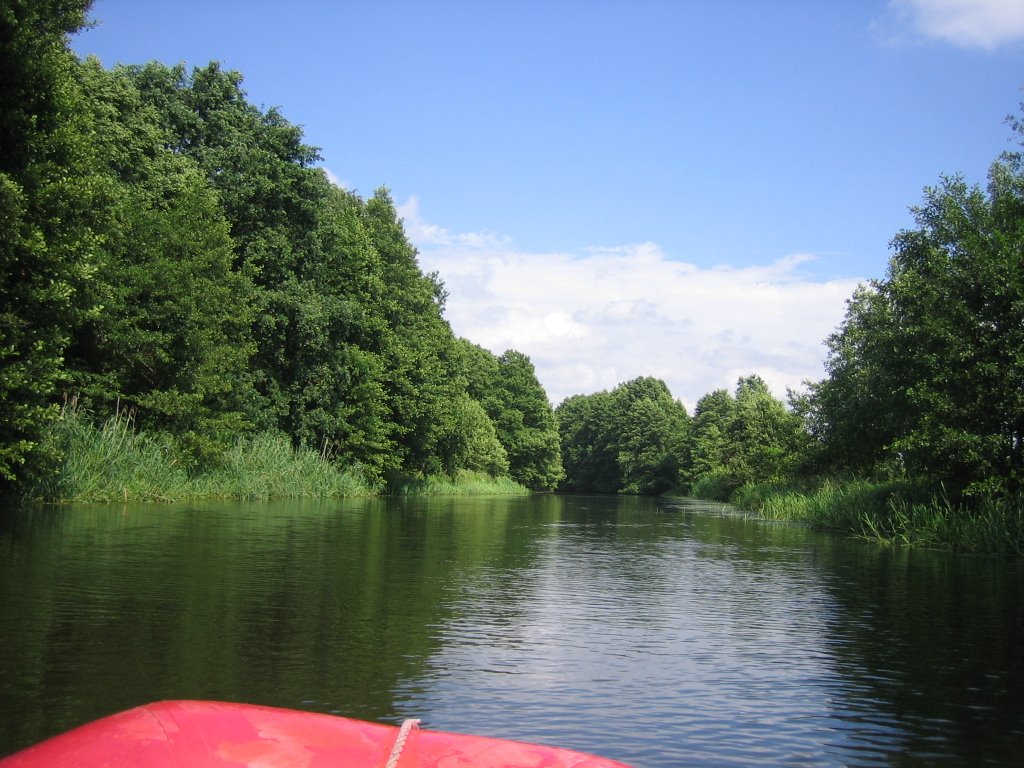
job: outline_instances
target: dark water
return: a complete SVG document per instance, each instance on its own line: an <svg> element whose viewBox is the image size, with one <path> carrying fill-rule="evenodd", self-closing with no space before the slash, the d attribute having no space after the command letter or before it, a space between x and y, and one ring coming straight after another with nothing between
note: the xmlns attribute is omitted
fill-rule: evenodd
<svg viewBox="0 0 1024 768"><path fill-rule="evenodd" d="M44 508L0 514L0 755L100 715L164 698L210 698L294 707L391 722L415 715L428 727L545 742L606 755L648 768L713 765L1019 765L1024 759L1024 570L1019 563L930 552L907 552L747 519L718 507L638 499L544 496L528 499L363 501L355 502Z"/></svg>

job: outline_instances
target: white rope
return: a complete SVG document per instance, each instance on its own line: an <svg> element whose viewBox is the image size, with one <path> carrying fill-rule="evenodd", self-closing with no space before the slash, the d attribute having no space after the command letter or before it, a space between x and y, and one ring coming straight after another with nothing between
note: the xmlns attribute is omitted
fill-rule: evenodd
<svg viewBox="0 0 1024 768"><path fill-rule="evenodd" d="M420 719L406 719L402 724L392 748L390 755L385 765L385 768L397 768L398 763L400 756L410 732L419 726Z"/></svg>

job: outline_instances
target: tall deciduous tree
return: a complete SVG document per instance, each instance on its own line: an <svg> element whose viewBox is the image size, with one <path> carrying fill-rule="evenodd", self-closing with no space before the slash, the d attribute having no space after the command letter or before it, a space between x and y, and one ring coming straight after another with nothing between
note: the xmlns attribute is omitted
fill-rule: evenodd
<svg viewBox="0 0 1024 768"><path fill-rule="evenodd" d="M733 445L728 466L731 473L739 482L781 482L793 476L802 455L804 433L800 418L786 409L785 405L772 395L763 379L755 374L738 379L733 416L727 431L727 439Z"/></svg>
<svg viewBox="0 0 1024 768"><path fill-rule="evenodd" d="M470 397L479 402L494 426L497 437L508 458L510 476L518 482L536 490L552 490L562 477L561 449L556 416L538 379L532 363L526 355L514 350L508 350L499 356L462 338L459 342L460 368Z"/></svg>
<svg viewBox="0 0 1024 768"><path fill-rule="evenodd" d="M173 432L199 457L212 455L232 441L245 424L243 410L247 395L247 373L250 357L251 287L245 276L232 270L233 244L217 198L199 167L188 158L167 149L169 138L152 107L144 105L130 78L122 71L107 72L93 59L79 66L78 75L92 113L93 147L102 168L109 176L112 192L103 229L102 258L90 291L101 310L75 329L68 355L71 390L86 395L97 411L112 411L116 401L141 407L141 423Z"/></svg>
<svg viewBox="0 0 1024 768"><path fill-rule="evenodd" d="M991 166L987 190L968 185L959 177L944 178L938 187L926 189L923 204L913 209L917 226L897 234L887 276L856 295L839 330L829 340L828 378L813 390L811 422L823 444L826 455L862 468L903 472L943 482L948 489L969 495L1020 490L1024 476L1024 321L1024 177L1020 155L1010 153Z"/></svg>
<svg viewBox="0 0 1024 768"><path fill-rule="evenodd" d="M622 486L622 472L619 462L618 440L613 427L615 408L613 396L608 390L586 395L574 395L564 400L556 409L559 426L565 477L561 486L564 490L577 491L592 491L600 493L617 493Z"/></svg>
<svg viewBox="0 0 1024 768"><path fill-rule="evenodd" d="M511 477L528 488L539 490L550 490L556 487L563 475L557 419L544 391L537 378L534 366L527 355L515 350L508 350L497 358L498 369L490 399L483 403L495 425L498 437L507 452Z"/></svg>
<svg viewBox="0 0 1024 768"><path fill-rule="evenodd" d="M689 435L689 419L684 407L674 399L663 381L648 377L641 377L620 386L612 392L617 418L618 462L622 476L621 492L637 494L657 494L680 485L682 468Z"/></svg>
<svg viewBox="0 0 1024 768"><path fill-rule="evenodd" d="M663 381L649 377L641 377L620 385L611 391L570 397L557 408L563 449L563 459L566 475L563 487L568 490L614 493L655 494L681 485L683 467L688 453L689 418L684 407L674 399Z"/></svg>
<svg viewBox="0 0 1024 768"><path fill-rule="evenodd" d="M97 211L103 211L106 192L104 178L96 172L89 136L88 112L74 76L77 61L69 49L66 37L83 26L91 3L86 0L9 0L0 7L0 167L0 435L0 484L11 483L36 447L42 427L52 413L52 399L63 372L63 356L71 330L95 309L85 290L96 269L98 239L92 225Z"/></svg>
<svg viewBox="0 0 1024 768"><path fill-rule="evenodd" d="M303 143L301 131L274 110L262 111L247 102L239 74L213 64L193 71L153 63L127 69L146 102L155 108L170 136L168 147L198 164L220 201L234 244L234 271L253 283L252 364L253 393L245 412L256 427L281 429L297 444L322 449L344 463L360 463L372 476L403 462L388 388L397 332L385 302L396 301L387 260L395 254L380 252L389 243L381 234L381 219L364 201L329 184L323 172L311 166L318 158L317 150Z"/></svg>
<svg viewBox="0 0 1024 768"><path fill-rule="evenodd" d="M713 480L719 492L725 494L745 483L782 482L793 476L805 455L806 435L802 419L772 395L763 379L755 374L738 379L735 396L723 389L711 392L701 398L695 408L687 476L691 484Z"/></svg>
<svg viewBox="0 0 1024 768"><path fill-rule="evenodd" d="M384 387L390 408L391 439L397 450L400 468L409 471L430 473L444 470L452 464L443 447L448 436L458 429L453 405L465 390L465 380L457 375L459 363L457 342L443 314L445 292L437 276L424 274L418 264L416 250L408 240L389 191L381 187L365 204L364 219L371 243L379 254L388 289L377 303L388 328L381 351L386 367Z"/></svg>
<svg viewBox="0 0 1024 768"><path fill-rule="evenodd" d="M692 421L690 452L688 467L688 479L691 484L708 477L726 477L733 452L733 446L728 437L736 408L735 400L726 389L718 389L701 397L696 404Z"/></svg>
<svg viewBox="0 0 1024 768"><path fill-rule="evenodd" d="M886 465L893 469L901 462L889 449L895 437L903 431L910 412L906 389L899 382L906 377L901 370L916 363L913 355L902 354L892 334L894 328L891 308L879 290L878 282L857 289L847 304L847 312L841 327L826 340L828 355L826 363L827 378L809 387L805 419L822 467L834 471L869 474Z"/></svg>

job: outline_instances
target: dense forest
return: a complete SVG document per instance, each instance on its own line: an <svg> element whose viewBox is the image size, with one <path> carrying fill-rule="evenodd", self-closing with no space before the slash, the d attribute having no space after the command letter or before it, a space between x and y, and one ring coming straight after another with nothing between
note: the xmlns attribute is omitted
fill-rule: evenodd
<svg viewBox="0 0 1024 768"><path fill-rule="evenodd" d="M61 471L67 448L54 426L85 419L98 431L106 418L161 439L162 454L188 474L222 466L244 446L273 440L359 474L374 488L394 477L479 475L511 479L529 489L649 494L672 491L722 499L776 495L866 484L889 505L897 490L908 503L925 497L971 513L996 500L1019 519L1024 462L1024 153L1007 151L992 164L986 188L945 176L913 210L916 226L894 236L888 274L863 286L849 300L844 321L827 340L826 376L779 401L756 373L700 398L691 415L659 379L641 377L604 392L570 397L553 409L527 356L512 349L499 356L454 335L444 316L446 293L439 275L423 273L385 187L366 199L330 183L298 126L247 101L240 74L213 64L191 70L157 63L109 68L72 54L67 38L87 22L88 0L12 0L0 14L0 354L0 478L8 491ZM1024 140L1024 122L1009 119L1016 140Z"/></svg>
<svg viewBox="0 0 1024 768"><path fill-rule="evenodd" d="M557 428L551 408L527 356L512 350L497 356L455 336L443 316L445 292L439 277L422 272L386 189L365 200L328 182L315 149L303 143L301 130L273 109L263 111L247 101L240 75L213 64L192 70L154 63L105 69L95 59L79 60L68 48L68 36L84 25L89 2L16 0L0 10L0 54L4 75L0 89L0 307L0 476L9 485L60 463L59 448L46 442L47 427L71 410L98 418L130 412L133 428L168 436L177 450L175 460L195 469L216 465L242 435L274 433L378 482L393 472L416 476L465 470L508 476L532 489L552 489L561 477Z"/></svg>

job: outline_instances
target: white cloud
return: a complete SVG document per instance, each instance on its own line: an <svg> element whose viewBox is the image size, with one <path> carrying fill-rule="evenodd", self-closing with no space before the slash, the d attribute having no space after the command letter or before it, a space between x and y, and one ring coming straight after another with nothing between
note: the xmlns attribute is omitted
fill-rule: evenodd
<svg viewBox="0 0 1024 768"><path fill-rule="evenodd" d="M724 266L708 269L669 259L654 243L588 250L582 254L522 252L508 239L492 234L456 234L422 221L415 197L399 208L411 240L419 248L421 265L427 271L437 270L449 291L446 315L456 333L498 354L511 347L529 355L550 398L555 404L571 394L589 394L645 374L663 379L691 411L698 397L717 388L733 389L739 376L758 372L780 397L806 379L821 379L825 354L822 340L838 326L857 279L815 281L801 274L801 266L814 257L806 254L785 256L768 265L739 268Z"/></svg>
<svg viewBox="0 0 1024 768"><path fill-rule="evenodd" d="M489 232L473 233L455 233L436 225L425 222L420 215L418 197L413 195L403 204L397 206L398 213L403 218L405 230L410 239L418 246L448 246L457 245L473 247L500 247L508 244L509 239Z"/></svg>
<svg viewBox="0 0 1024 768"><path fill-rule="evenodd" d="M887 29L894 25L898 28L908 24L916 33L928 38L941 40L963 48L981 48L990 50L1002 45L1024 39L1024 3L1020 0L890 0L888 8L889 18L876 28Z"/></svg>
<svg viewBox="0 0 1024 768"><path fill-rule="evenodd" d="M347 190L352 188L349 182L339 177L328 168L323 166L323 170L329 182L335 186Z"/></svg>

